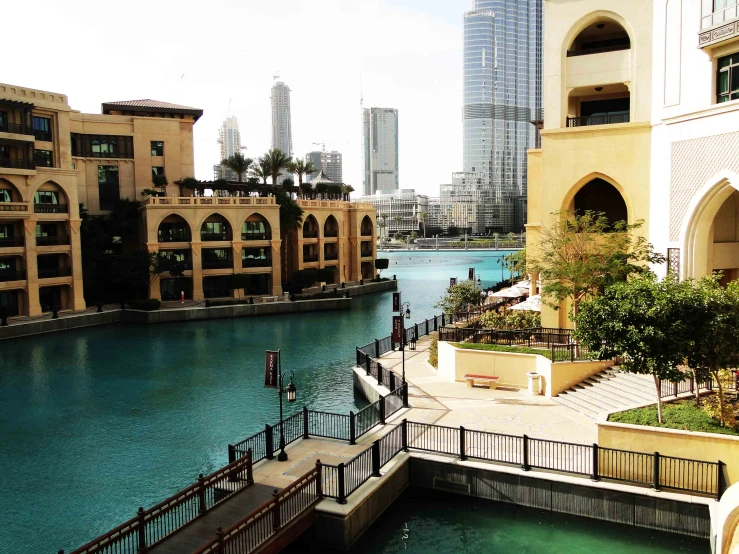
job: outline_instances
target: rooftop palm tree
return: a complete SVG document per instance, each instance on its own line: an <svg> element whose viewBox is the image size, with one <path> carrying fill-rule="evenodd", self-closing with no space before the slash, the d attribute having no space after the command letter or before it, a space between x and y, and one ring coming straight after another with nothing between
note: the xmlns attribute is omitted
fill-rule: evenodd
<svg viewBox="0 0 739 554"><path fill-rule="evenodd" d="M313 173L317 170L314 165L311 161L306 162L301 159L296 159L291 165L289 169L290 172L295 173L298 177L298 185L301 190L303 189L303 177L308 174Z"/></svg>
<svg viewBox="0 0 739 554"><path fill-rule="evenodd" d="M254 162L253 160L244 156L239 152L237 152L232 155L222 160L221 165L234 172L237 176L237 180L239 183L243 182L243 177L249 170Z"/></svg>
<svg viewBox="0 0 739 554"><path fill-rule="evenodd" d="M264 155L258 159L256 164L251 167L250 171L250 175L255 178L261 179L264 185L266 185L268 177L271 175L271 168L268 161Z"/></svg>
<svg viewBox="0 0 739 554"><path fill-rule="evenodd" d="M270 171L270 175L272 178L272 184L277 186L277 180L282 174L284 170L289 170L293 161L285 153L278 149L270 149L262 159L268 164Z"/></svg>

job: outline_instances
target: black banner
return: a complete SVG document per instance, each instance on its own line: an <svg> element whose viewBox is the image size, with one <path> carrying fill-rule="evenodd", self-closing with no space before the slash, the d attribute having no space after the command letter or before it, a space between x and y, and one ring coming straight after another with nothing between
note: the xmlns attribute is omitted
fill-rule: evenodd
<svg viewBox="0 0 739 554"><path fill-rule="evenodd" d="M450 278L450 287L457 285L457 278L453 277L454 278Z"/></svg>
<svg viewBox="0 0 739 554"><path fill-rule="evenodd" d="M392 311L395 312L400 312L401 310L401 299L400 292L395 292L392 296Z"/></svg>
<svg viewBox="0 0 739 554"><path fill-rule="evenodd" d="M403 343L403 334L404 330L403 315L400 316L393 316L392 329L391 338L391 342L396 343Z"/></svg>
<svg viewBox="0 0 739 554"><path fill-rule="evenodd" d="M279 351L266 351L265 372L265 382L264 386L267 387L277 388L278 384Z"/></svg>
<svg viewBox="0 0 739 554"><path fill-rule="evenodd" d="M475 268L469 268L469 280L474 280L475 276Z"/></svg>

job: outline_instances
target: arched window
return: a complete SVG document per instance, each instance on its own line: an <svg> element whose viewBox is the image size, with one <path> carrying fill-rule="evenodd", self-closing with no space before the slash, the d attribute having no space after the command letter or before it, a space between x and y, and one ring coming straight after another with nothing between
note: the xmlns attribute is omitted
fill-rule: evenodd
<svg viewBox="0 0 739 554"><path fill-rule="evenodd" d="M101 151L100 145L100 141L94 138L91 142L91 149L93 154L97 154L99 155Z"/></svg>
<svg viewBox="0 0 739 554"><path fill-rule="evenodd" d="M108 143L107 140L102 140L100 144L100 150L101 154L105 154L109 153Z"/></svg>
<svg viewBox="0 0 739 554"><path fill-rule="evenodd" d="M117 141L113 140L112 139L109 143L109 153L112 154L116 154L117 152Z"/></svg>
<svg viewBox="0 0 739 554"><path fill-rule="evenodd" d="M626 50L631 48L631 42L628 34L624 28L617 22L613 20L604 18L591 24L580 32L573 42L567 53L568 57L587 55L622 50Z"/></svg>
<svg viewBox="0 0 739 554"><path fill-rule="evenodd" d="M601 212L605 214L611 226L620 221L624 221L628 222L628 212L626 204L621 194L613 185L602 179L596 178L585 185L576 193L574 200L574 209L577 214L582 214L588 211Z"/></svg>

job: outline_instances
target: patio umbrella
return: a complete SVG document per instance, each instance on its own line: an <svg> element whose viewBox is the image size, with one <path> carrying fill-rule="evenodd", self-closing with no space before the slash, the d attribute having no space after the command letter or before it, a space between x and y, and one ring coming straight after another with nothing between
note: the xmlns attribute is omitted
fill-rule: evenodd
<svg viewBox="0 0 739 554"><path fill-rule="evenodd" d="M517 298L525 296L526 292L519 289L515 287L508 287L510 288L503 289L497 292L492 295L493 298Z"/></svg>
<svg viewBox="0 0 739 554"><path fill-rule="evenodd" d="M536 295L529 298L525 301L515 305L510 308L512 310L520 310L541 312L541 308L542 304L540 295Z"/></svg>

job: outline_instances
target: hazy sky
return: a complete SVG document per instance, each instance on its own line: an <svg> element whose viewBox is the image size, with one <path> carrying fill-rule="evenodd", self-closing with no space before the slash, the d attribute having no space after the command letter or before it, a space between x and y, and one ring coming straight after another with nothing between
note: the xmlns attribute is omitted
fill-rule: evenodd
<svg viewBox="0 0 739 554"><path fill-rule="evenodd" d="M293 144L296 157L322 147L311 144L325 141L327 150L338 150L344 154L344 180L359 191L362 187L360 85L362 74L364 107L390 107L399 109L400 135L400 187L438 196L439 183L451 181L451 172L462 170L462 13L472 5L469 0L130 0L116 3L82 0L36 0L31 20L26 2L6 0L3 6L3 40L15 49L3 62L0 81L67 94L73 109L99 114L101 102L149 98L197 107L205 112L195 127L196 178L210 179L219 157L217 130L225 115L237 115L247 156L256 158L270 148L271 134L270 91L275 73L291 88Z"/></svg>

